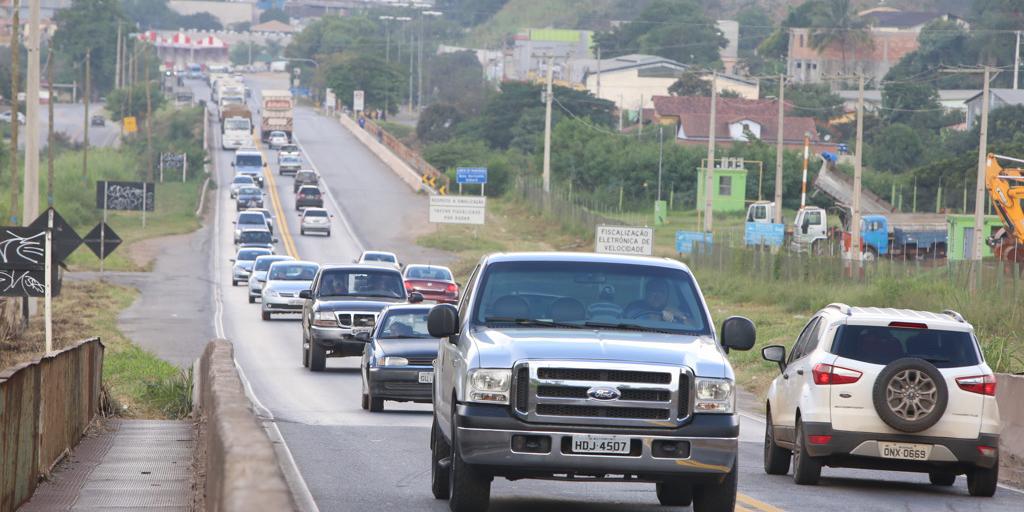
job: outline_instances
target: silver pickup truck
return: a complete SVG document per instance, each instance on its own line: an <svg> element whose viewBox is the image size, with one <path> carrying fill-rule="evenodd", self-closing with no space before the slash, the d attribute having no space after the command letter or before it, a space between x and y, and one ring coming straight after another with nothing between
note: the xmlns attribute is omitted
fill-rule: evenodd
<svg viewBox="0 0 1024 512"><path fill-rule="evenodd" d="M728 318L717 333L698 285L686 266L674 260L576 253L495 254L482 259L470 277L459 305L434 305L428 316L429 334L442 339L434 368L432 446L432 492L437 499L448 499L452 512L486 511L493 477L655 483L659 502L664 505L693 505L695 511L733 511L736 497L739 420L735 407L734 373L726 357L729 349L749 350L755 342L755 328L745 317Z"/></svg>

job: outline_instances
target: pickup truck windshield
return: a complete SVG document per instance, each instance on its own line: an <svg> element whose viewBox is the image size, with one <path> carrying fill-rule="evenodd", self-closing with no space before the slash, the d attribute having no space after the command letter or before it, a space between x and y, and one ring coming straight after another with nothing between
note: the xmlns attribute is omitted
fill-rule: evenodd
<svg viewBox="0 0 1024 512"><path fill-rule="evenodd" d="M272 243L272 235L267 231L243 231L239 237L241 244L268 244Z"/></svg>
<svg viewBox="0 0 1024 512"><path fill-rule="evenodd" d="M681 270L653 266L628 264L536 261L493 263L483 274L472 317L475 323L488 325L509 324L524 327L536 326L593 327L632 330L645 330L686 334L710 334L710 327L691 275Z"/></svg>
<svg viewBox="0 0 1024 512"><path fill-rule="evenodd" d="M318 290L318 296L348 296L394 298L405 299L405 290L401 275L397 272L370 270L361 270L340 270L324 271Z"/></svg>

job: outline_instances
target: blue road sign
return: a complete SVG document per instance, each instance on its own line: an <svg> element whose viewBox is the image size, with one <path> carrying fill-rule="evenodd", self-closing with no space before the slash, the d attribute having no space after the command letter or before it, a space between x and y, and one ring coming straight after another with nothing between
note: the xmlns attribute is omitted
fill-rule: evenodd
<svg viewBox="0 0 1024 512"><path fill-rule="evenodd" d="M681 231L676 231L676 252L682 254L688 254L692 253L695 244L703 244L709 246L713 244L713 233Z"/></svg>
<svg viewBox="0 0 1024 512"><path fill-rule="evenodd" d="M745 225L745 245L759 246L763 245L775 247L779 247L783 245L785 233L785 224L747 222Z"/></svg>
<svg viewBox="0 0 1024 512"><path fill-rule="evenodd" d="M487 184L487 168L463 168L461 167L456 169L456 182L459 184Z"/></svg>

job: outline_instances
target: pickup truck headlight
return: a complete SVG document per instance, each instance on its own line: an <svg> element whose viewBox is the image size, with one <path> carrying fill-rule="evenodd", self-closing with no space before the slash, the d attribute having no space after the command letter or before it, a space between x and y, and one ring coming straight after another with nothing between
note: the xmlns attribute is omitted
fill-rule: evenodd
<svg viewBox="0 0 1024 512"><path fill-rule="evenodd" d="M726 379L704 378L697 377L695 381L695 396L694 413L709 413L732 414L735 409L735 395L733 381Z"/></svg>
<svg viewBox="0 0 1024 512"><path fill-rule="evenodd" d="M314 316L312 324L318 327L338 327L338 323L336 315L332 312L316 312Z"/></svg>
<svg viewBox="0 0 1024 512"><path fill-rule="evenodd" d="M390 356L381 358L381 362L382 366L408 366L409 363L407 358Z"/></svg>
<svg viewBox="0 0 1024 512"><path fill-rule="evenodd" d="M468 379L468 390L467 397L468 401L475 402L509 404L509 393L511 381L511 369L477 369L470 371Z"/></svg>

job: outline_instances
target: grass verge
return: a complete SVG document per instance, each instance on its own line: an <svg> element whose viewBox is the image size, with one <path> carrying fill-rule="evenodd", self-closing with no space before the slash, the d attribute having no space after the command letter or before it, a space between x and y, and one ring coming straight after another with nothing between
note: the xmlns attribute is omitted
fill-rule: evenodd
<svg viewBox="0 0 1024 512"><path fill-rule="evenodd" d="M191 375L135 345L116 327L119 313L133 303L139 292L133 288L97 281L74 282L65 281L60 295L54 298L54 346L58 349L89 336L99 336L105 346L103 382L121 415L137 418L177 419L185 416L191 411ZM15 341L0 341L0 367L5 367L39 357L44 353L43 315L37 315L31 322L27 330Z"/></svg>

